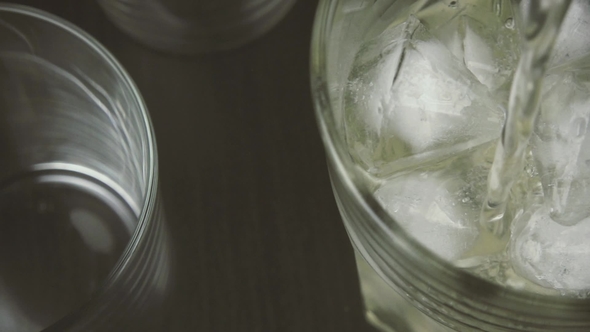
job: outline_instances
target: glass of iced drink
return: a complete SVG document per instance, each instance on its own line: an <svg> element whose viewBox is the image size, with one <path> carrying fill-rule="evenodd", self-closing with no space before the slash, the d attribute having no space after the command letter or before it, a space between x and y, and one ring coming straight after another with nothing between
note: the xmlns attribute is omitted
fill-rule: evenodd
<svg viewBox="0 0 590 332"><path fill-rule="evenodd" d="M590 331L590 92L590 4L587 0L521 1L497 0L382 1L322 0L318 7L312 43L311 78L319 126L326 150L336 200L355 251L367 319L380 330L406 332L441 331Z"/></svg>
<svg viewBox="0 0 590 332"><path fill-rule="evenodd" d="M117 61L94 39L76 27L50 14L27 7L4 4L0 6L0 325L0 331L145 331L156 324L163 310L162 303L169 288L170 254L158 190L157 155L153 131L144 102L133 82Z"/></svg>

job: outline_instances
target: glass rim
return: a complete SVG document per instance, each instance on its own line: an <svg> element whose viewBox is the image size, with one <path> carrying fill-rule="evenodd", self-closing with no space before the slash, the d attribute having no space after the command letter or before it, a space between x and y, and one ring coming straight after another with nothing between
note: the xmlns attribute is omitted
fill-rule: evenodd
<svg viewBox="0 0 590 332"><path fill-rule="evenodd" d="M104 61L104 65L113 69L120 81L124 84L139 107L137 111L140 115L143 123L142 129L147 137L147 153L144 157L147 165L147 172L146 187L138 218L138 222L131 237L116 263L112 268L108 276L104 279L93 297L87 301L81 307L75 308L67 314L43 329L49 330L64 323L74 321L85 307L108 292L108 286L124 271L127 264L133 255L139 243L145 237L145 232L152 220L152 216L156 207L156 198L158 190L158 163L154 129L143 98L136 85L123 67L107 49L88 33L75 25L60 17L43 10L24 5L8 3L0 3L0 12L11 13L30 17L36 20L46 22L70 34L72 38L82 41L89 47Z"/></svg>
<svg viewBox="0 0 590 332"><path fill-rule="evenodd" d="M343 181L346 189L362 209L372 217L372 223L391 240L392 233L395 233L396 248L402 249L402 254L419 259L413 267L419 268L425 279L442 286L440 290L454 284L453 291L460 291L457 281L462 279L462 284L470 284L469 289L479 286L488 290L487 294L493 294L489 299L480 298L488 305L501 310L518 309L519 314L523 312L538 317L550 312L551 319L559 317L553 310L586 313L590 310L590 298L579 298L541 294L501 286L481 278L454 266L449 262L437 256L406 233L377 201L366 186L359 181L359 171L349 159L346 144L338 131L331 101L331 91L327 77L327 47L335 11L340 0L320 0L316 11L312 36L310 54L311 87L316 119L327 156L334 166L334 170ZM397 226L393 230L387 224Z"/></svg>

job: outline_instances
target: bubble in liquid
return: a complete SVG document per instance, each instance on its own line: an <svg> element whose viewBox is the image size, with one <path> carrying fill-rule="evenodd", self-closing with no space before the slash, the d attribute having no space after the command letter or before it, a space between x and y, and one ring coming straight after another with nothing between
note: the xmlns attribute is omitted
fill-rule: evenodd
<svg viewBox="0 0 590 332"><path fill-rule="evenodd" d="M505 27L509 29L514 29L515 23L514 24L514 20L513 18L510 18L506 19L506 20L504 24Z"/></svg>

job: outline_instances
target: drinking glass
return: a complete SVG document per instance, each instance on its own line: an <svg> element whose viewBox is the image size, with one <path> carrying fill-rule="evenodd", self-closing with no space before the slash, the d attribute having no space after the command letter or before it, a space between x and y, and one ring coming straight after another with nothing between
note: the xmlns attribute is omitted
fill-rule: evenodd
<svg viewBox="0 0 590 332"><path fill-rule="evenodd" d="M171 256L158 186L158 162L154 135L147 111L139 91L118 62L93 38L73 25L51 14L23 6L2 4L0 10L0 331L144 331L158 323L170 284Z"/></svg>
<svg viewBox="0 0 590 332"><path fill-rule="evenodd" d="M204 53L225 50L238 47L261 36L277 24L286 14L294 4L296 0L228 0L206 1L176 0L97 0L109 18L123 31L140 42L153 48L167 52L180 53Z"/></svg>
<svg viewBox="0 0 590 332"><path fill-rule="evenodd" d="M355 100L344 92L356 83L350 77L361 77L361 73L351 71L356 56L370 59L371 53L378 59L380 50L383 57L395 51L391 44L385 45L390 49L376 49L378 42L368 46L365 53L357 54L363 43L382 34L392 24L404 22L420 8L430 8L432 13L459 5L460 1L423 1L401 0L368 1L354 0L320 0L316 15L311 52L311 81L317 119L328 159L328 166L336 201L355 252L361 291L368 321L382 331L416 332L435 331L590 331L590 302L586 299L556 296L519 290L492 283L460 269L431 251L407 233L406 229L386 211L373 194L374 190L366 171L359 167L358 158L353 160L345 132L345 104ZM481 7L491 11L499 1L489 1L489 7ZM507 27L514 22L506 20ZM366 103L372 102L368 94Z"/></svg>

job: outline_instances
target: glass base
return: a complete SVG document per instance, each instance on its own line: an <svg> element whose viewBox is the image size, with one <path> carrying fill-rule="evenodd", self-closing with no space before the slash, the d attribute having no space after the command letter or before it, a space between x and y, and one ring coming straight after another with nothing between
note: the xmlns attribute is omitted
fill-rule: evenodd
<svg viewBox="0 0 590 332"><path fill-rule="evenodd" d="M153 0L99 0L98 2L112 22L121 30L139 42L151 48L164 52L180 54L196 54L223 51L237 48L260 37L270 30L283 19L297 1L295 0L251 0L229 1Z"/></svg>
<svg viewBox="0 0 590 332"><path fill-rule="evenodd" d="M355 250L356 261L361 287L361 291L364 301L366 318L369 323L379 330L385 332L456 332L456 331L437 322L416 308L383 280L379 274L373 269L359 253Z"/></svg>

